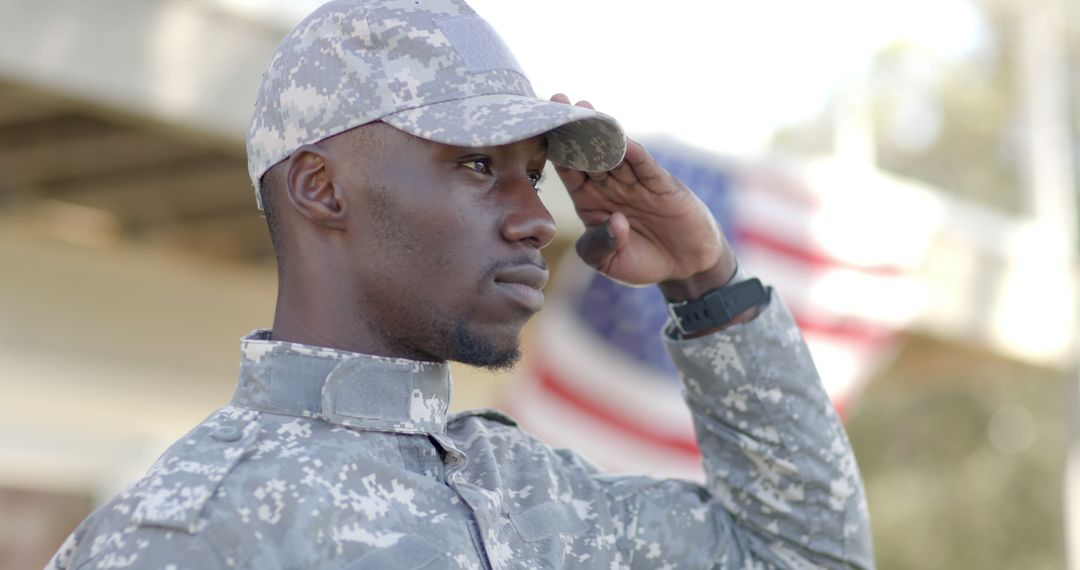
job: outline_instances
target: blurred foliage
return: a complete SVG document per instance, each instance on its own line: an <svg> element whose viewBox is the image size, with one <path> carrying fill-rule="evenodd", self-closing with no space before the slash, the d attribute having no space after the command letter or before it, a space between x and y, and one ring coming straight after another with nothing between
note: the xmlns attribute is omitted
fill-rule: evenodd
<svg viewBox="0 0 1080 570"><path fill-rule="evenodd" d="M944 191L1014 213L1022 210L1021 118L1017 49L1019 30L1017 11L1024 0L973 0L982 20L986 38L960 57L937 54L916 45L894 44L879 51L870 68L864 98L873 127L878 166L886 170L929 183ZM812 121L780 130L772 140L777 151L808 155L832 153L834 118L842 101L840 93L831 108ZM1080 61L1080 0L1066 0L1066 57L1072 62ZM1073 120L1080 128L1080 110L1075 94L1080 93L1080 79L1072 77Z"/></svg>
<svg viewBox="0 0 1080 570"><path fill-rule="evenodd" d="M913 336L894 365L873 382L850 411L848 428L866 483L880 570L1009 569L1046 570L1066 567L1063 524L1063 474L1068 429L1066 403L1077 401L1075 375L1027 366L983 351ZM879 51L870 67L862 96L872 126L877 163L883 169L926 182L945 192L1011 212L1022 211L1020 72L1018 68L1019 10L1027 0L972 0L982 17L985 38L967 54L946 56L915 45L895 44ZM819 156L833 152L835 117L852 109L851 93L838 93L833 107L811 121L777 132L773 141L777 151ZM1080 63L1080 0L1064 0L1066 17L1063 23L1070 72ZM1074 139L1080 131L1080 73L1071 73L1069 80ZM1001 442L1025 430L1032 438L1012 447Z"/></svg>
<svg viewBox="0 0 1080 570"><path fill-rule="evenodd" d="M1014 69L1009 50L996 50L993 56L981 61L946 62L904 45L894 45L878 54L876 60L874 117L877 160L881 168L912 178L926 181L944 190L1012 212L1020 212L1021 182L1017 143L1017 92L1012 88ZM918 68L936 66L934 77L918 79Z"/></svg>
<svg viewBox="0 0 1080 570"><path fill-rule="evenodd" d="M917 337L911 339L894 365L871 384L852 410L847 427L866 483L879 570L954 570L967 568L1033 570L1065 568L1062 483L1066 441L1065 411L1067 375L1008 361L988 353ZM1020 409L1033 420L1030 444L1001 451L1000 440L993 439L991 426L997 412Z"/></svg>

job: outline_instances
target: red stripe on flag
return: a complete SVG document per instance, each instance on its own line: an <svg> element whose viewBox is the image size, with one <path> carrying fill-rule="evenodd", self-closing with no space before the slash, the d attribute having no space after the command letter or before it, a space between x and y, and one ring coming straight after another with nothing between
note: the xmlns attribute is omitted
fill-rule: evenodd
<svg viewBox="0 0 1080 570"><path fill-rule="evenodd" d="M799 182L786 176L764 171L751 172L744 170L733 179L731 189L750 194L768 194L779 197L784 202L801 205L808 210L815 210L820 207L822 200Z"/></svg>
<svg viewBox="0 0 1080 570"><path fill-rule="evenodd" d="M696 457L700 455L696 442L691 438L682 438L656 432L626 418L583 395L573 390L547 369L536 366L536 374L542 387L549 393L557 397L570 407L639 441Z"/></svg>
<svg viewBox="0 0 1080 570"><path fill-rule="evenodd" d="M738 242L752 243L780 256L797 260L818 270L825 270L835 268L847 268L874 275L889 277L899 277L903 272L901 268L886 265L868 266L859 265L834 258L824 253L793 245L785 242L767 233L745 227L741 227L734 232L737 240L735 249L738 250Z"/></svg>

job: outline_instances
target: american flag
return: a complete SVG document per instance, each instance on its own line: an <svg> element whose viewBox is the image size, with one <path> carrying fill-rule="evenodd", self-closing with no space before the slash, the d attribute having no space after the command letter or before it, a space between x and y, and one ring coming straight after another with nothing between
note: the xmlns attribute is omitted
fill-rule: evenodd
<svg viewBox="0 0 1080 570"><path fill-rule="evenodd" d="M682 400L680 382L660 340L660 331L667 319L664 299L655 287L633 288L620 285L590 270L571 252L559 265L554 296L536 322L527 361L503 404L527 429L553 445L578 450L608 470L700 479L702 475L690 417ZM687 148L669 144L649 147L655 158L700 197L720 222L747 273L760 277L779 292L799 323L828 392L841 414L864 382L890 358L900 342L899 316L890 314L888 299L905 294L910 284L902 261L858 254L875 248L866 218L874 212L839 215L828 199L830 193L760 169L741 168ZM862 247L851 247L843 234L850 229L847 240L861 240Z"/></svg>

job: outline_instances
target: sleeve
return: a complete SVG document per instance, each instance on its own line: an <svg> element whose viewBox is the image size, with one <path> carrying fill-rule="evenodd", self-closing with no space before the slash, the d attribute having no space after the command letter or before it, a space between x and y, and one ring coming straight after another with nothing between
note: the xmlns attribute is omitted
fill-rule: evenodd
<svg viewBox="0 0 1080 570"><path fill-rule="evenodd" d="M817 373L795 321L774 292L755 320L703 337L685 340L666 338L667 348L684 382L684 395L692 414L706 475L705 486L684 481L618 477L606 481L614 515L620 522L620 552L629 568L791 568L873 568L869 522L862 483L848 439L819 380Z"/></svg>

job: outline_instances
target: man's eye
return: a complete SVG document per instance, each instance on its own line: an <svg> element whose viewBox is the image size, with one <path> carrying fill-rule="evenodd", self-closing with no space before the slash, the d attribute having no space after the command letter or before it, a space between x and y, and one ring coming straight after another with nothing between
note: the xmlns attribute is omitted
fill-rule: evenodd
<svg viewBox="0 0 1080 570"><path fill-rule="evenodd" d="M488 175L492 174L490 160L485 158L478 158L462 162L461 164L468 169L480 174Z"/></svg>
<svg viewBox="0 0 1080 570"><path fill-rule="evenodd" d="M528 178L532 184L533 188L539 191L541 183L544 179L543 172L541 171L533 171L528 174Z"/></svg>

